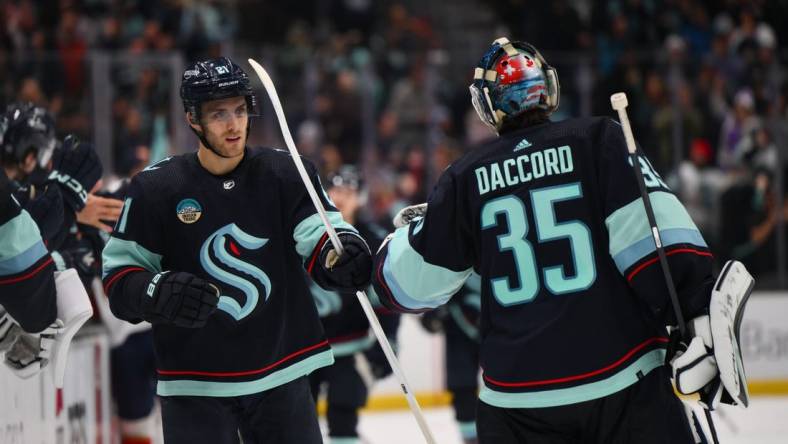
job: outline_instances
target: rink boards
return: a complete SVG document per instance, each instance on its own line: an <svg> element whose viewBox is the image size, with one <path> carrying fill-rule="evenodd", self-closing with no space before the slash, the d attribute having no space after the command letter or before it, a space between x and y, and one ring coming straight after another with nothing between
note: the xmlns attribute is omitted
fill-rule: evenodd
<svg viewBox="0 0 788 444"><path fill-rule="evenodd" d="M55 389L50 367L36 378L22 380L13 375L4 365L0 365L0 443L7 444L110 444L110 403L109 342L103 330L84 328L71 345L66 371L64 389L59 391Z"/></svg>
<svg viewBox="0 0 788 444"><path fill-rule="evenodd" d="M109 444L111 413L109 362L109 342L102 330L85 328L73 343L66 373L66 388L59 394L54 388L51 375L48 370L38 377L30 380L20 380L0 364L0 443L52 444L71 443ZM750 299L742 326L742 344L751 395L788 394L788 316L788 293L757 293ZM413 317L407 316L403 321L399 334L401 364L423 407L448 405L450 399L444 388L443 343L440 336L427 334ZM390 377L376 383L368 407L373 410L408 408L394 378Z"/></svg>

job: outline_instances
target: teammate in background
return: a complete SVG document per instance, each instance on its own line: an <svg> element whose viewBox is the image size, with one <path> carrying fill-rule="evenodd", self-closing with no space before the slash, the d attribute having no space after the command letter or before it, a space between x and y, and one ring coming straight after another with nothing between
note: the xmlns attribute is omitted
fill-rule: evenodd
<svg viewBox="0 0 788 444"><path fill-rule="evenodd" d="M38 332L45 329L55 321L57 315L53 260L44 246L38 227L27 212L18 205L11 194L11 184L4 172L0 169L0 303L25 332Z"/></svg>
<svg viewBox="0 0 788 444"><path fill-rule="evenodd" d="M5 173L11 181L12 194L38 225L45 243L50 251L58 250L76 222L78 212L84 209L88 200L88 192L93 189L101 178L102 168L97 155L89 143L81 143L76 137L68 136L59 145L55 137L55 121L47 110L29 103L16 103L8 106L0 124L3 129L0 138L0 160ZM54 255L59 271L68 268L71 264L64 264L60 257Z"/></svg>
<svg viewBox="0 0 788 444"><path fill-rule="evenodd" d="M245 443L319 443L322 439L306 374L333 363L333 355L324 334L301 267L322 287L348 291L369 287L372 258L365 242L323 195L323 203L346 248L342 256L327 264L327 258L336 256L290 156L281 150L246 148L250 114L254 113L256 100L245 72L225 57L195 63L184 72L181 88L187 122L200 140L198 152L164 159L136 175L132 180L121 217L103 252L103 280L114 315L131 322L152 322L158 373L157 393L161 398L164 435L166 443L238 443L240 434ZM314 166L307 162L307 168L315 186L321 188Z"/></svg>
<svg viewBox="0 0 788 444"><path fill-rule="evenodd" d="M461 290L445 305L424 313L421 317L421 324L428 331L432 333L445 332L445 366L447 387L452 396L452 404L459 429L465 444L474 444L478 442L475 419L478 388L480 332L479 327L481 296L481 277L474 272L466 281Z"/></svg>
<svg viewBox="0 0 788 444"><path fill-rule="evenodd" d="M309 376L313 397L317 400L322 386L326 386L327 418L330 439L334 442L346 444L358 443L358 410L366 404L369 390L373 381L391 374L391 369L382 350L371 334L368 321L353 291L338 292L324 290L312 282L311 290L329 342L336 360L332 366L316 370ZM371 249L376 250L387 233L382 227L361 217L358 210L364 205L361 176L354 166L344 166L327 180L327 190L328 196L341 213L344 220L358 229L363 238L367 240ZM376 311L384 331L392 343L396 343L396 335L399 323L399 316L376 304Z"/></svg>
<svg viewBox="0 0 788 444"><path fill-rule="evenodd" d="M671 371L665 364L667 337L666 326L677 324L675 320L621 127L610 118L599 117L550 122L548 117L558 106L559 92L557 73L530 44L497 39L477 65L471 90L474 107L482 121L496 131L499 137L473 150L444 171L430 197L425 217L395 231L376 257L373 282L383 304L401 312L419 312L445 304L475 270L481 275L482 289L480 362L484 381L477 406L477 428L480 443L565 442L690 443L694 438L682 405L670 383ZM682 205L646 160L641 164L656 215L664 231L662 238L685 318L699 328L710 323L706 314L712 291L711 252Z"/></svg>
<svg viewBox="0 0 788 444"><path fill-rule="evenodd" d="M95 153L89 145L81 144L73 137L67 137L62 146L56 147L54 120L46 109L27 103L16 103L8 106L0 119L0 161L2 165L4 202L8 218L5 228L6 232L0 244L0 286L9 286L3 294L11 297L2 303L8 313L3 321L5 333L6 363L20 376L29 377L41 370L48 362L55 335L63 325L57 316L54 270L62 271L69 267L55 249L59 248L76 219L76 212L84 208L88 190L96 184L101 175L101 166ZM21 325L21 329L14 329L8 315ZM30 317L39 320L31 325ZM21 293L28 297L13 297Z"/></svg>

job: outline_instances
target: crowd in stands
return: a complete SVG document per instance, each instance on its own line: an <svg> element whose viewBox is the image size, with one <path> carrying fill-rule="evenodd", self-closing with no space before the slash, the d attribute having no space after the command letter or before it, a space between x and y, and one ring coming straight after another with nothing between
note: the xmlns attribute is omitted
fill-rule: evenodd
<svg viewBox="0 0 788 444"><path fill-rule="evenodd" d="M134 55L150 52L180 54L186 62L202 56L225 54L242 63L247 56L259 56L272 68L299 148L328 174L347 162L361 165L367 176L368 210L381 221L402 205L424 200L436 176L475 142L492 135L475 119L467 92L472 65L461 72L441 70L440 56L450 44L436 25L442 19L421 13L417 2L347 0L299 2L295 5L246 1L0 0L0 103L25 99L45 105L56 114L61 131L91 137L91 85L89 60L94 49ZM620 89L628 93L635 134L654 164L682 198L718 257L739 257L756 273L774 272L777 229L788 211L780 202L783 161L777 146L785 147L788 91L785 44L788 40L788 11L782 2L677 0L561 0L542 2L478 0L477 7L493 10L497 21L489 26L491 40L498 29L512 38L533 42L558 69L562 87L561 108L555 119L591 114L612 116L608 96ZM174 125L183 125L182 115L169 116L169 90L176 87L160 69L126 63L112 66L113 170L126 176L161 155L153 147L165 145ZM265 105L252 131L251 142L278 140L278 128ZM169 151L182 152L190 148L169 146Z"/></svg>

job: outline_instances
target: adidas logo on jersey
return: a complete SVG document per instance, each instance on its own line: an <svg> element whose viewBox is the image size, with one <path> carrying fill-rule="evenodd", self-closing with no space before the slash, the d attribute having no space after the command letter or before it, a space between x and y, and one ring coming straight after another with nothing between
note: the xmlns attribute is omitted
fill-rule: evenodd
<svg viewBox="0 0 788 444"><path fill-rule="evenodd" d="M529 147L533 145L526 139L522 139L515 147L513 151L518 151Z"/></svg>

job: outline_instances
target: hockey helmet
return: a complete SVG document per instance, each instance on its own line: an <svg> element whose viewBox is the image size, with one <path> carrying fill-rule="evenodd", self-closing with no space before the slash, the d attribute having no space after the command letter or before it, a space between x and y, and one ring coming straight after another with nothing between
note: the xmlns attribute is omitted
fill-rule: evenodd
<svg viewBox="0 0 788 444"><path fill-rule="evenodd" d="M191 113L192 123L199 124L200 106L203 102L241 96L246 98L249 115L255 115L257 108L257 100L251 86L249 78L242 68L225 56L213 59L197 62L184 71L180 91L185 111Z"/></svg>
<svg viewBox="0 0 788 444"><path fill-rule="evenodd" d="M336 187L343 187L358 191L362 188L363 182L359 171L354 165L344 165L337 171L329 175L327 187L328 189Z"/></svg>
<svg viewBox="0 0 788 444"><path fill-rule="evenodd" d="M7 107L0 124L0 143L3 162L17 163L23 161L26 155L30 152L36 153L38 166L44 167L49 161L57 143L55 133L55 121L51 114L44 108L28 102L12 103Z"/></svg>
<svg viewBox="0 0 788 444"><path fill-rule="evenodd" d="M474 71L474 79L469 88L471 93L473 106L482 122L497 132L501 127L504 120L534 109L544 110L550 116L559 106L560 87L556 69L550 66L535 47L525 42L511 42L503 36L495 41L481 59Z"/></svg>

